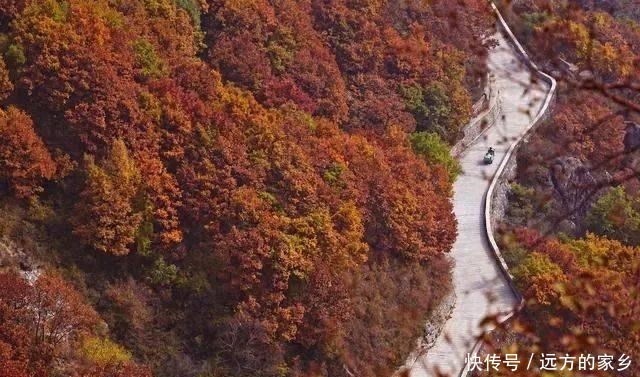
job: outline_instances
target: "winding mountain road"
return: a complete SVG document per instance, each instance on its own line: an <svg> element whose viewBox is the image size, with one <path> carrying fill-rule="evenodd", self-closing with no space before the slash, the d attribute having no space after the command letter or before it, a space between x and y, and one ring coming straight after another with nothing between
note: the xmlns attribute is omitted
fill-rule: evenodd
<svg viewBox="0 0 640 377"><path fill-rule="evenodd" d="M494 92L498 93L502 105L495 124L485 130L484 134L465 150L460 157L463 172L454 185L454 211L458 221L458 237L450 254L455 262L453 273L454 289L457 297L455 308L435 344L427 353L407 363L411 377L434 377L440 374L453 377L460 375L467 354L474 346L477 336L489 328L481 328L481 322L486 316L511 313L519 303L500 267L487 239L487 230L485 226L485 196L492 179L512 145L521 139L542 107L550 88L527 66L523 64L517 52L500 32L493 36L500 44L489 52L489 71ZM483 156L491 145L497 151L492 165L483 165Z"/></svg>

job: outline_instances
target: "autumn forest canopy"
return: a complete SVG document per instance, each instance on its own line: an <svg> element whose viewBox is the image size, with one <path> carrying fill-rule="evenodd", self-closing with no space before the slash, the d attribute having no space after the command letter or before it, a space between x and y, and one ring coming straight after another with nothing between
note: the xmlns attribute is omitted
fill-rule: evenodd
<svg viewBox="0 0 640 377"><path fill-rule="evenodd" d="M495 45L495 16L486 0L0 0L0 377L389 377L403 364L425 332L425 324L451 295L453 266L449 255L458 232L452 201L453 183L462 170L450 150L464 135L464 127L486 103L488 53ZM517 151L496 236L525 304L518 316L485 339L484 352L559 352L624 353L639 360L640 339L640 3L626 0L518 0L497 3L534 61L559 81L550 112ZM622 376L640 374L638 361Z"/></svg>
<svg viewBox="0 0 640 377"><path fill-rule="evenodd" d="M2 216L0 223L0 376L203 376L347 376L353 369L360 376L388 375L402 363L421 334L424 319L452 288L448 254L457 233L451 202L452 181L460 170L449 154L482 91L486 75L485 60L494 22L485 0L411 2L334 0L212 1L182 0L0 0L0 184Z"/></svg>

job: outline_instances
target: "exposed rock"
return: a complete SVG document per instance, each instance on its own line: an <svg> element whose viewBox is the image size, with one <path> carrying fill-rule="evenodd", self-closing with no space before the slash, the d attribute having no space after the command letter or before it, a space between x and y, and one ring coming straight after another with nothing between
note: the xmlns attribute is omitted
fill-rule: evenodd
<svg viewBox="0 0 640 377"><path fill-rule="evenodd" d="M626 122L626 131L624 140L625 154L622 164L624 168L628 169L631 171L637 171L640 167L640 124L632 122Z"/></svg>
<svg viewBox="0 0 640 377"><path fill-rule="evenodd" d="M627 122L626 132L624 140L625 152L627 153L640 150L640 125L636 123L631 122Z"/></svg>
<svg viewBox="0 0 640 377"><path fill-rule="evenodd" d="M428 320L424 327L424 334L422 338L418 340L416 348L409 357L408 360L415 360L432 348L442 332L446 322L451 316L456 304L456 298L455 291L453 289L432 311L428 316Z"/></svg>
<svg viewBox="0 0 640 377"><path fill-rule="evenodd" d="M588 70L582 70L578 75L580 79L585 80L592 80L594 77L594 75L592 71Z"/></svg>
<svg viewBox="0 0 640 377"><path fill-rule="evenodd" d="M42 266L38 265L27 253L14 242L6 237L2 237L0 240L0 270L10 269L19 271L30 283L33 283L41 273Z"/></svg>
<svg viewBox="0 0 640 377"><path fill-rule="evenodd" d="M455 306L456 299L455 292L452 290L450 294L446 296L443 300L433 311L430 316L430 320L425 324L424 336L422 340L422 349L428 349L433 346L441 332L446 322L451 316L451 314Z"/></svg>
<svg viewBox="0 0 640 377"><path fill-rule="evenodd" d="M557 232L559 232L567 234L574 234L576 233L578 228L575 222L566 219L562 221L557 225Z"/></svg>
<svg viewBox="0 0 640 377"><path fill-rule="evenodd" d="M555 160L549 171L549 178L552 184L557 201L562 204L570 219L581 218L583 217L593 201L593 190L597 187L598 181L592 171L580 160L574 157L562 157Z"/></svg>

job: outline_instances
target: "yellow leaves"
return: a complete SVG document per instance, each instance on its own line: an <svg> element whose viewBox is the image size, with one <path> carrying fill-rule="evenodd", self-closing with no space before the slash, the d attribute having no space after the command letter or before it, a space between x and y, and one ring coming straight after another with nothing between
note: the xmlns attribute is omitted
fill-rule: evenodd
<svg viewBox="0 0 640 377"><path fill-rule="evenodd" d="M81 342L80 350L83 356L90 362L101 366L125 363L131 360L132 356L128 351L116 343L107 338L91 337L87 337Z"/></svg>
<svg viewBox="0 0 640 377"><path fill-rule="evenodd" d="M564 294L561 294L560 298L559 299L560 305L568 309L573 312L575 312L579 311L578 298L576 297Z"/></svg>
<svg viewBox="0 0 640 377"><path fill-rule="evenodd" d="M600 12L594 12L592 15L592 19L595 27L600 28L600 29L609 27L611 24L611 17L608 13Z"/></svg>
<svg viewBox="0 0 640 377"><path fill-rule="evenodd" d="M359 135L350 136L354 139L354 144L357 145L358 149L362 154L364 156L371 159L375 159L376 151L375 147L364 137Z"/></svg>
<svg viewBox="0 0 640 377"><path fill-rule="evenodd" d="M266 203L263 199L265 195L259 195L255 189L250 187L242 187L233 192L230 203L230 207L234 210L234 214L239 222L245 225L254 225L265 219L266 211L268 211L271 203Z"/></svg>
<svg viewBox="0 0 640 377"><path fill-rule="evenodd" d="M337 274L347 270L355 269L367 260L368 245L363 242L364 232L361 216L354 203L348 202L339 208L338 212L332 215L325 209L319 209L303 217L285 219L286 224L282 232L283 248L277 252L279 265L290 268L296 276L303 278L315 268L316 261L320 258L328 263Z"/></svg>
<svg viewBox="0 0 640 377"><path fill-rule="evenodd" d="M637 339L633 325L634 309L634 289L636 269L631 261L637 260L638 249L626 247L618 242L588 234L584 239L576 240L565 239L561 242L554 239L550 239L537 246L538 250L530 253L522 264L513 270L519 284L528 300L528 307L523 313L526 320L537 327L534 334L539 334L544 347L582 348L597 345L609 349L624 350ZM554 339L547 334L562 334L561 339ZM573 254L578 256L578 264L574 263Z"/></svg>
<svg viewBox="0 0 640 377"><path fill-rule="evenodd" d="M241 127L251 143L247 143L252 146L257 145L265 147L271 146L276 141L282 138L282 132L280 128L282 122L282 118L277 110L267 110L258 104L251 94L238 88L231 86L224 86L220 85L220 105L230 112L238 126Z"/></svg>
<svg viewBox="0 0 640 377"><path fill-rule="evenodd" d="M625 44L618 47L609 42L602 43L596 40L593 47L592 58L593 64L595 69L602 74L613 74L622 77L628 77L633 71L633 65L634 55Z"/></svg>
<svg viewBox="0 0 640 377"><path fill-rule="evenodd" d="M333 218L337 231L342 234L345 242L345 251L343 261L344 264L352 268L367 261L369 246L363 241L364 235L364 228L362 216L355 203L350 201L343 204Z"/></svg>
<svg viewBox="0 0 640 377"><path fill-rule="evenodd" d="M91 31L85 37L92 38L95 47L102 47L111 42L113 30L122 27L125 21L123 15L116 10L112 9L107 2L100 0L96 0L87 4L86 2L73 4L74 16L74 21L77 25L76 32L81 32L86 29Z"/></svg>
<svg viewBox="0 0 640 377"><path fill-rule="evenodd" d="M465 62L470 59L465 52L449 45L440 46L437 55L440 65L443 69L446 76L441 79L444 81L462 82L466 78Z"/></svg>
<svg viewBox="0 0 640 377"><path fill-rule="evenodd" d="M46 0L39 5L42 12L52 18L54 21L62 23L66 20L69 13L69 9L70 5L67 1L51 0ZM38 6L37 4L33 6Z"/></svg>
<svg viewBox="0 0 640 377"><path fill-rule="evenodd" d="M139 96L138 101L142 110L143 110L145 114L155 122L160 122L163 110L162 105L159 99L155 96L147 91L142 91ZM178 112L178 116L183 114L179 113Z"/></svg>
<svg viewBox="0 0 640 377"><path fill-rule="evenodd" d="M527 278L530 277L537 277L545 275L560 277L563 273L562 269L550 259L547 255L536 252L532 252L527 257L524 262L513 271L514 276Z"/></svg>
<svg viewBox="0 0 640 377"><path fill-rule="evenodd" d="M105 170L111 175L114 186L124 190L125 194L132 195L135 193L139 186L141 177L134 160L130 158L124 141L118 139L113 142L110 155L104 165Z"/></svg>
<svg viewBox="0 0 640 377"><path fill-rule="evenodd" d="M305 280L314 267L312 256L318 252L317 238L313 237L307 237L296 234L285 234L282 234L282 241L281 245L276 252L276 266L281 269L290 273L300 279Z"/></svg>
<svg viewBox="0 0 640 377"><path fill-rule="evenodd" d="M572 21L568 21L566 24L569 35L568 36L569 39L575 46L577 56L582 59L586 59L589 55L590 43L591 39L587 28L584 24Z"/></svg>
<svg viewBox="0 0 640 377"><path fill-rule="evenodd" d="M133 42L132 46L137 64L140 69L140 75L145 79L157 79L166 76L168 69L166 64L160 57L156 51L154 45L144 38L139 38Z"/></svg>
<svg viewBox="0 0 640 377"><path fill-rule="evenodd" d="M135 233L142 220L142 214L134 208L134 202L140 190L141 181L139 172L134 161L130 159L124 142L120 140L115 140L108 157L100 164L96 164L92 158L87 158L87 176L86 185L81 195L82 199L76 206L76 213L74 233L80 237L82 242L100 251L117 255L127 255L135 239Z"/></svg>
<svg viewBox="0 0 640 377"><path fill-rule="evenodd" d="M616 48L609 43L605 43L603 44L599 43L594 46L594 56L603 62L605 66L608 70L612 70L611 63L618 58L618 52Z"/></svg>
<svg viewBox="0 0 640 377"><path fill-rule="evenodd" d="M629 262L635 260L640 253L640 248L627 246L618 241L596 236L595 234L588 233L584 239L567 241L571 251L577 255L581 267L586 268L609 269L617 271L629 271L634 267Z"/></svg>
<svg viewBox="0 0 640 377"><path fill-rule="evenodd" d="M172 1L166 0L144 0L144 5L146 9L151 15L156 16L167 17L175 11L175 6Z"/></svg>
<svg viewBox="0 0 640 377"><path fill-rule="evenodd" d="M271 64L272 69L279 74L285 73L289 66L294 62L295 56L298 46L295 33L288 27L279 27L270 37L266 47Z"/></svg>
<svg viewBox="0 0 640 377"><path fill-rule="evenodd" d="M598 238L592 234L588 234L586 239L574 240L569 241L568 245L570 246L572 251L578 256L578 260L581 265L585 267L590 266L603 266L606 264L607 256L611 247L614 245L613 242L606 239L602 239Z"/></svg>
<svg viewBox="0 0 640 377"><path fill-rule="evenodd" d="M73 32L71 25L61 22L67 15L68 9L62 9L60 4L57 1L49 0L42 3L32 2L24 11L22 17L18 18L14 24L13 29L20 38L22 43L29 43L33 44L46 43L48 39L55 37L61 39L50 41L61 46L71 40L79 40L77 33Z"/></svg>
<svg viewBox="0 0 640 377"><path fill-rule="evenodd" d="M549 22L548 27L555 32L551 35L540 35L544 38L551 39L552 44L557 40L566 41L572 45L575 56L568 59L577 59L576 63L583 68L592 69L600 75L615 75L624 78L633 73L633 63L635 56L619 27L608 13L594 12L586 17L580 14L571 20L560 21L556 20ZM567 51L559 44L559 53L563 54Z"/></svg>
<svg viewBox="0 0 640 377"><path fill-rule="evenodd" d="M550 259L548 255L537 252L531 252L525 259L522 264L516 267L512 272L519 285L525 289L527 296L535 298L538 303L545 305L550 305L553 299L562 296L558 290L561 287L557 284L566 280L564 273L561 268Z"/></svg>

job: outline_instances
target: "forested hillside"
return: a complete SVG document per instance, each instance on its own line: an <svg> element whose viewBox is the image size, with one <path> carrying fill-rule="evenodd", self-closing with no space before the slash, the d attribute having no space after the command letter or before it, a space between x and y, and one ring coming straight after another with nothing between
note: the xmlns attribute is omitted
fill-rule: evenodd
<svg viewBox="0 0 640 377"><path fill-rule="evenodd" d="M615 355L615 365L623 353L633 361L625 371L601 369L592 373L575 373L570 375L632 376L640 372L638 363L640 303L640 237L640 154L639 96L640 68L640 22L638 1L591 1L559 2L530 0L514 2L504 8L521 39L525 41L538 62L558 79L559 89L553 114L537 131L519 153L517 178L511 185L509 205L501 239L506 258L527 303L519 322L510 329L511 338L502 339L497 346L524 353L545 351L572 354Z"/></svg>
<svg viewBox="0 0 640 377"><path fill-rule="evenodd" d="M94 376L383 376L398 368L412 348L430 311L451 289L448 253L457 233L450 197L457 166L446 151L471 115L471 105L482 89L486 51L493 20L485 0L444 1L264 0L0 0L0 261L0 376Z"/></svg>

